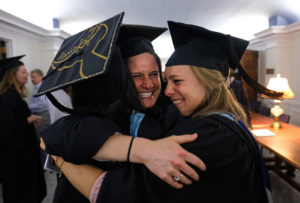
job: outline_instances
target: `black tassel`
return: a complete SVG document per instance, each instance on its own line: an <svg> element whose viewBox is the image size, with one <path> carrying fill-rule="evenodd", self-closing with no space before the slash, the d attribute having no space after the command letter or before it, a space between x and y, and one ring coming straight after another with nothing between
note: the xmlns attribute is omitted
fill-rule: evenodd
<svg viewBox="0 0 300 203"><path fill-rule="evenodd" d="M57 100L51 93L46 93L46 95L53 105L61 111L65 113L70 114L74 113L76 112L72 109L68 108L64 106L59 102Z"/></svg>
<svg viewBox="0 0 300 203"><path fill-rule="evenodd" d="M262 94L268 97L275 99L277 98L278 100L281 96L282 98L283 93L282 92L278 92L273 90L271 90L265 87L258 83L250 77L242 67L239 63L237 66L237 67L242 77L246 82L253 90Z"/></svg>
<svg viewBox="0 0 300 203"><path fill-rule="evenodd" d="M272 90L269 89L256 82L257 81L253 80L243 68L240 63L240 61L237 56L236 52L234 48L233 39L230 35L228 35L230 51L231 58L229 64L231 68L235 69L237 68L238 69L241 76L245 81L253 90L266 96L267 97L275 99L278 99L282 97L283 93Z"/></svg>

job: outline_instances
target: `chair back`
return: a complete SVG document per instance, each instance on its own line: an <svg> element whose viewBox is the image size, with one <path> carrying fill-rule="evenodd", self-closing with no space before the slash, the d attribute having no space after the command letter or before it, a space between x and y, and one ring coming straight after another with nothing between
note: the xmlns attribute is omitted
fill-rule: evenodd
<svg viewBox="0 0 300 203"><path fill-rule="evenodd" d="M283 114L279 116L279 121L286 122L284 123L289 123L290 117L291 116L287 114Z"/></svg>
<svg viewBox="0 0 300 203"><path fill-rule="evenodd" d="M258 113L259 113L265 116L269 117L270 115L270 108L264 106L260 106L259 111L258 109Z"/></svg>
<svg viewBox="0 0 300 203"><path fill-rule="evenodd" d="M249 105L250 111L255 112L257 113L260 107L261 103L260 101L256 100L254 101L249 103Z"/></svg>

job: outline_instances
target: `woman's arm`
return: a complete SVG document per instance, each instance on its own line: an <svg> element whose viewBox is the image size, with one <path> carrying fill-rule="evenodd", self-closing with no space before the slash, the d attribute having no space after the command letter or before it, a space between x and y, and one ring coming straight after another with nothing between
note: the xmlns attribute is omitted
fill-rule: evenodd
<svg viewBox="0 0 300 203"><path fill-rule="evenodd" d="M178 188L182 187L182 184L190 184L191 180L187 177L189 177L196 181L199 179L199 176L193 168L188 164L191 164L197 167L201 170L205 170L205 164L198 157L182 148L180 144L196 141L197 137L197 134L191 134L193 135L171 136L163 139L153 140L137 137L133 141L129 158L130 162L144 164L150 171L173 187ZM95 160L105 160L126 161L128 155L129 145L132 138L131 136L127 136L120 134L115 134L108 139L100 149L93 157ZM180 176L183 172L186 176L181 179L181 182L174 181L173 176ZM45 150L45 145L42 138L41 141L41 148Z"/></svg>
<svg viewBox="0 0 300 203"><path fill-rule="evenodd" d="M190 135L172 136L156 140L151 140L139 137L134 138L129 155L129 161L133 163L138 163L143 164L154 174L175 188L182 186L181 182L185 184L190 184L191 182L190 178L196 181L200 178L196 172L189 164L193 165L203 171L205 170L205 165L200 158L181 147L180 144L196 141L197 137L197 134ZM125 161L127 160L130 142L132 137L130 136L125 136L121 134L115 134L108 139L100 149L93 157L93 159L100 160L108 160ZM179 176L183 173L186 175L182 179L180 183L173 180L173 176Z"/></svg>
<svg viewBox="0 0 300 203"><path fill-rule="evenodd" d="M41 125L42 121L42 117L37 115L31 114L33 115L28 116L27 119L27 120L29 124L33 122L35 122L37 126Z"/></svg>
<svg viewBox="0 0 300 203"><path fill-rule="evenodd" d="M60 157L52 156L55 161L56 164L75 188L86 197L89 199L90 194L94 183L96 180L104 171L99 168L89 165L78 165L67 162L66 162Z"/></svg>
<svg viewBox="0 0 300 203"><path fill-rule="evenodd" d="M189 176L196 180L200 179L197 173L193 174L183 165L187 165L185 161L197 164L200 169L205 170L205 164L198 158L191 155L178 145L184 143L193 141L197 138L197 134L191 134L193 135L172 136L154 141L142 138L134 138L134 142L132 145L131 153L128 155L131 162L139 163L144 163L151 171L173 187L179 189L183 187L183 184L190 184L192 183L187 177L183 176L180 181L174 181L173 176L177 176L180 171L187 175L192 174ZM94 166L88 165L78 165L66 162L60 157L52 156L56 164L61 170L74 187L86 197L89 198L96 180L104 171ZM125 161L128 157L121 154L128 151L129 144L132 138L131 136L125 136L120 134L116 134L109 139L98 152L95 156L102 159L105 157L118 157L119 161ZM44 148L44 144L41 138L41 148ZM115 148L121 143L120 148ZM128 145L124 145L125 140L128 144ZM120 152L110 152L115 150ZM93 191L97 194L98 191Z"/></svg>

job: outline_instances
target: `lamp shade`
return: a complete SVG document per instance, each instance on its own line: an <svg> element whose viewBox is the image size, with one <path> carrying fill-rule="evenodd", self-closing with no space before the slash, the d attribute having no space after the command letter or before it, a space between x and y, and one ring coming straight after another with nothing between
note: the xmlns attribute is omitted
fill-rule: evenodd
<svg viewBox="0 0 300 203"><path fill-rule="evenodd" d="M283 95L279 98L277 99L287 99L294 98L294 94L292 90L290 89L287 78L280 77L280 74L277 74L277 77L270 78L268 83L267 88L275 91L282 92L283 92Z"/></svg>

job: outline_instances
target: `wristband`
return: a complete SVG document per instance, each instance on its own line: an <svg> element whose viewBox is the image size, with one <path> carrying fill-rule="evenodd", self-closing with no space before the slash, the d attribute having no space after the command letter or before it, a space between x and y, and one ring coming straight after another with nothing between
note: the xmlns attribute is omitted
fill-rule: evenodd
<svg viewBox="0 0 300 203"><path fill-rule="evenodd" d="M128 150L127 157L127 162L131 162L129 161L130 155L130 154L132 146L133 141L135 137L133 135L132 138L131 138Z"/></svg>

